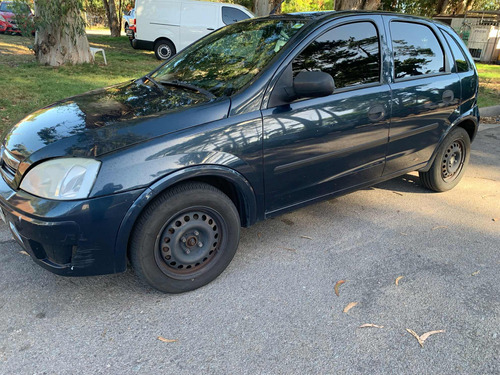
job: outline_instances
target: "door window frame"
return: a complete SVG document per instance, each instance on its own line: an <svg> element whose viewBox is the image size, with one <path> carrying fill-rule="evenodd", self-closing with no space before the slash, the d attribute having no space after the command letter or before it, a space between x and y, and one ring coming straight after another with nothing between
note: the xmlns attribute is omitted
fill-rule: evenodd
<svg viewBox="0 0 500 375"><path fill-rule="evenodd" d="M391 78L394 83L428 78L452 74L449 56L451 52L445 40L443 40L444 36L441 38L439 34L433 25L424 21L422 22L411 19L407 19L395 17L389 17L387 24L387 41L390 52L391 66L392 64ZM392 41L393 40L392 35L391 23L394 22L407 23L420 25L428 28L432 32L439 44L443 53L444 61L443 61L445 72L440 72L400 78L396 78L395 73L394 51Z"/></svg>
<svg viewBox="0 0 500 375"><path fill-rule="evenodd" d="M384 64L385 51L382 40L384 33L384 27L381 15L361 16L357 15L340 19L332 20L320 25L298 44L288 55L282 62L267 85L266 91L262 102L261 109L268 109L269 100L274 89L285 71L295 58L307 48L313 42L326 33L340 26L362 22L369 22L374 26L378 36L379 54L379 81L356 85L335 89L331 96L340 93L373 87L382 85L386 83L383 66ZM305 99L303 100L312 100L317 98Z"/></svg>

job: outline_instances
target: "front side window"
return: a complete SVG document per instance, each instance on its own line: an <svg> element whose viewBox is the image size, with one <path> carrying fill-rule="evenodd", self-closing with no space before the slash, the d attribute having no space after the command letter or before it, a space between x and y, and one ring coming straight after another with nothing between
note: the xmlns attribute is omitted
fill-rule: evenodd
<svg viewBox="0 0 500 375"><path fill-rule="evenodd" d="M237 22L242 20L250 18L250 16L249 16L242 11L238 9L230 7L224 6L222 8L222 19L225 25L229 25Z"/></svg>
<svg viewBox="0 0 500 375"><path fill-rule="evenodd" d="M463 51L456 40L451 34L444 30L441 30L449 45L452 51L455 63L455 72L465 72L470 70L468 62L466 57Z"/></svg>
<svg viewBox="0 0 500 375"><path fill-rule="evenodd" d="M395 78L398 79L424 75L436 74L445 71L444 64L444 54L440 44L432 30L427 26L419 24L407 22L394 21L390 23L394 60Z"/></svg>
<svg viewBox="0 0 500 375"><path fill-rule="evenodd" d="M236 23L223 28L198 41L182 51L167 62L156 72L151 77L157 81L183 82L191 84L209 91L216 96L231 95L241 89L260 73L287 43L304 25L304 20L286 19L257 19L240 23Z"/></svg>
<svg viewBox="0 0 500 375"><path fill-rule="evenodd" d="M380 82L380 57L378 33L374 25L370 22L358 22L353 24L341 25L320 36L295 58L292 65L294 76L303 71L322 71L329 74L333 77L336 89L367 83Z"/></svg>

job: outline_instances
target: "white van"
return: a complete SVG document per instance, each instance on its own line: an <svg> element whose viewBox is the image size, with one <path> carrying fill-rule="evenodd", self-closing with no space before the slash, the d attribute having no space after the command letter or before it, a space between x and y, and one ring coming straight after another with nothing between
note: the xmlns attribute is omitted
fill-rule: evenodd
<svg viewBox="0 0 500 375"><path fill-rule="evenodd" d="M193 42L219 28L254 16L249 10L242 6L232 4L189 0L136 0L135 9L136 18L135 24L130 27L129 37L133 48L153 50L158 59L167 59Z"/></svg>

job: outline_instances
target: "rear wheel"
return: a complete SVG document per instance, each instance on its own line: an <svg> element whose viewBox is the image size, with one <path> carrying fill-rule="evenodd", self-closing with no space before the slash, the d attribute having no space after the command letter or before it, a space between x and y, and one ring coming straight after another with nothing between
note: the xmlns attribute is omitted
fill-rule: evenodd
<svg viewBox="0 0 500 375"><path fill-rule="evenodd" d="M429 171L425 172L419 172L420 182L426 187L432 190L440 192L446 191L451 189L457 185L463 176L470 157L470 139L468 134L463 128L457 127L450 132L437 151L436 157Z"/></svg>
<svg viewBox="0 0 500 375"><path fill-rule="evenodd" d="M154 50L156 58L160 60L164 60L168 59L173 56L176 52L175 47L172 42L169 41L165 39L164 39L157 41L154 46Z"/></svg>
<svg viewBox="0 0 500 375"><path fill-rule="evenodd" d="M178 186L164 193L153 202L140 217L132 235L130 251L131 262L138 276L158 290L169 293L180 293L196 289L209 283L222 273L232 259L238 246L240 225L239 215L232 201L219 190L210 185L202 183L187 183Z"/></svg>

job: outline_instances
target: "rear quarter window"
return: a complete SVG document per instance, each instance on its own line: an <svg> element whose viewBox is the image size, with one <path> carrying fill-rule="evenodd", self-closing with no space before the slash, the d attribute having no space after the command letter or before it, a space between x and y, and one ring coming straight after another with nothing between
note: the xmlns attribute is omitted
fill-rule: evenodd
<svg viewBox="0 0 500 375"><path fill-rule="evenodd" d="M455 38L451 34L444 30L441 30L442 33L449 45L452 52L455 64L455 72L465 72L470 70L471 68L465 55L465 54Z"/></svg>
<svg viewBox="0 0 500 375"><path fill-rule="evenodd" d="M390 29L392 41L394 61L394 75L395 79L409 78L419 76L437 74L445 71L444 56L443 50L433 31L426 25L408 22L398 21L392 21L390 24Z"/></svg>

